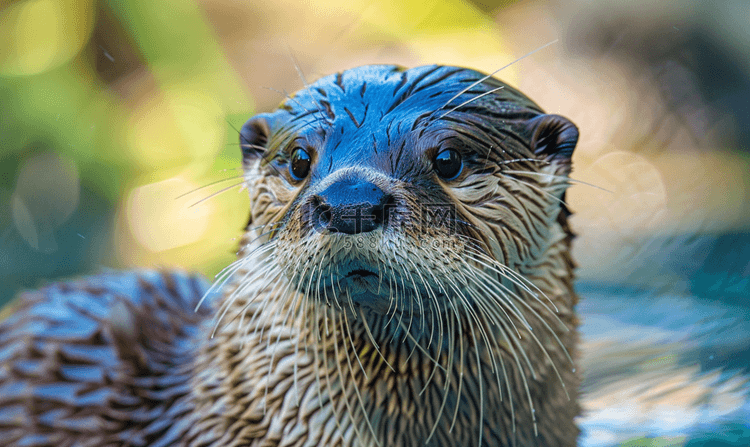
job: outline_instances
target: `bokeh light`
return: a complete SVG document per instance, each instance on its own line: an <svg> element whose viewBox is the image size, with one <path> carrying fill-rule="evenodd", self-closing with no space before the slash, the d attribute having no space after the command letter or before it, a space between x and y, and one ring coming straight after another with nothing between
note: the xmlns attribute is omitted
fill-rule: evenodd
<svg viewBox="0 0 750 447"><path fill-rule="evenodd" d="M81 50L88 40L93 28L95 11L93 1L81 0L26 0L11 4L0 11L0 75L33 75L52 69L67 62Z"/></svg>

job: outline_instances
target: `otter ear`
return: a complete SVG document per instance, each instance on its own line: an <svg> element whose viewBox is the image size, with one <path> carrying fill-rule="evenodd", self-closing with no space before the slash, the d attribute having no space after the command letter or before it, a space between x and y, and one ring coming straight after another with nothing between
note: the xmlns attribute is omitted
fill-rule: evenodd
<svg viewBox="0 0 750 447"><path fill-rule="evenodd" d="M559 166L565 166L566 171L569 171L570 161L579 136L577 127L570 120L558 115L541 115L531 119L528 123L528 128L531 132L531 150L538 156L542 157Z"/></svg>
<svg viewBox="0 0 750 447"><path fill-rule="evenodd" d="M248 160L252 160L262 156L266 150L271 130L269 123L270 114L260 114L249 119L243 126L240 132L240 146L243 155L243 159Z"/></svg>

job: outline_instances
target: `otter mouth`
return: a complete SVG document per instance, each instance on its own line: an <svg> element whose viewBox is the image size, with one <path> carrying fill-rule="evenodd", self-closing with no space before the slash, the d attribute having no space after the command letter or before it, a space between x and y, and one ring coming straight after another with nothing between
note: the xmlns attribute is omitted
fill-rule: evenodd
<svg viewBox="0 0 750 447"><path fill-rule="evenodd" d="M355 277L366 278L371 277L378 278L378 274L375 273L375 272L364 269L355 269L345 275L344 278L348 279L351 278L357 278Z"/></svg>
<svg viewBox="0 0 750 447"><path fill-rule="evenodd" d="M383 310L387 309L388 301L388 295L387 288L383 286L382 282L387 280L380 275L377 270L372 269L364 263L355 261L337 274L338 280L335 281L336 285L333 290L345 290L345 296L349 298L340 297L343 299L351 299L353 304L360 305L370 308L375 308Z"/></svg>
<svg viewBox="0 0 750 447"><path fill-rule="evenodd" d="M380 280L380 276L376 273L370 270L358 267L341 276L340 283L346 286L353 297L364 294L369 295L377 295L378 284ZM372 296L365 301L369 301L373 299ZM354 301L359 301L356 297Z"/></svg>

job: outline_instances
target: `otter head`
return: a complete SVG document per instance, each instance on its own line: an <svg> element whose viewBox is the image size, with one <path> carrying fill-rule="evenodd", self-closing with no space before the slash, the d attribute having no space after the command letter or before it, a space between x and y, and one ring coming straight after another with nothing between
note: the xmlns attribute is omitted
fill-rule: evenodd
<svg viewBox="0 0 750 447"><path fill-rule="evenodd" d="M313 305L335 304L338 308L384 316L415 315L469 306L479 313L492 300L515 289L531 289L523 273L548 266L555 245L568 238L564 200L571 155L579 134L575 126L563 117L544 114L539 107L515 89L472 70L431 65L407 70L392 66L367 66L326 77L285 100L276 111L251 118L241 130L244 164L252 198L249 228L268 246L266 252L291 285L290 289L302 294Z"/></svg>
<svg viewBox="0 0 750 447"><path fill-rule="evenodd" d="M576 127L562 116L548 115L516 89L475 71L455 67L429 66L405 70L392 66L366 66L323 78L285 100L276 111L251 118L240 131L246 181L251 197L251 216L238 260L229 272L238 271L238 285L230 290L222 316L233 306L241 323L247 312L250 353L268 346L271 366L276 352L286 350L299 371L311 364L316 388L340 397L337 389L357 390L343 397L349 415L338 421L366 422L373 439L388 439L395 427L402 445L451 445L470 440L504 446L510 432L534 445L538 416L540 433L556 433L560 445L569 445L578 433L572 422L578 408L568 400L579 382L571 363L576 343L571 238L564 199L572 152L579 136ZM418 420L400 417L409 414L416 398L427 416ZM313 349L314 359L296 354L301 340ZM516 429L516 414L521 408L532 423ZM286 371L281 368L278 384L289 383ZM482 422L490 408L494 413L487 427ZM351 363L358 363L364 374L356 375ZM263 331L278 335L263 341ZM394 396L385 406L384 395Z"/></svg>

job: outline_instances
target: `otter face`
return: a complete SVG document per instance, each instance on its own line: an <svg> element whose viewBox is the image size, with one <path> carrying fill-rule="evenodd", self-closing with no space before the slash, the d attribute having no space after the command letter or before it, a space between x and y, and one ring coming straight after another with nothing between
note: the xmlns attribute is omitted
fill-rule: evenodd
<svg viewBox="0 0 750 447"><path fill-rule="evenodd" d="M545 114L533 102L509 86L474 71L453 67L431 66L405 70L392 66L368 66L325 77L285 100L276 111L251 118L241 131L246 181L251 197L251 216L238 260L225 273L234 279L216 324L231 310L245 334L228 343L250 372L228 371L226 377L248 376L266 384L268 396L290 396L292 383L315 384L297 391L304 414L318 410L327 413L310 426L316 440L333 410L342 434L355 432L360 445L573 445L577 433L573 421L578 406L570 403L579 382L572 364L576 342L571 242L564 199L572 151L579 135L575 126L563 117ZM297 421L297 411L291 410L283 419ZM515 424L518 413L529 423Z"/></svg>
<svg viewBox="0 0 750 447"><path fill-rule="evenodd" d="M560 270L559 245L569 243L564 200L571 155L578 136L576 126L560 116L546 115L519 91L474 71L453 67L429 66L406 70L392 66L367 66L326 77L285 100L276 111L251 118L240 131L246 177L252 200L250 227L256 249L250 256L262 255L268 266L264 271L268 281L288 281L289 301L300 294L305 305L331 305L356 315L366 314L384 318L422 316L463 308L478 320L495 321L501 313L524 320L514 300L520 290L530 291L533 286L526 276L542 269Z"/></svg>

